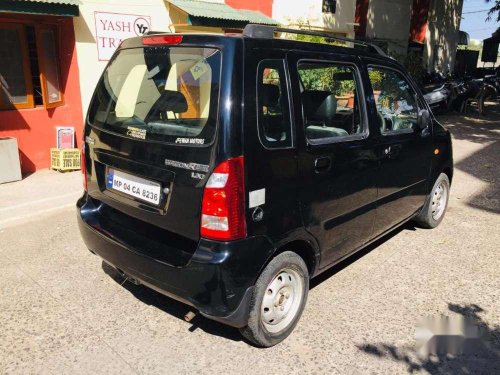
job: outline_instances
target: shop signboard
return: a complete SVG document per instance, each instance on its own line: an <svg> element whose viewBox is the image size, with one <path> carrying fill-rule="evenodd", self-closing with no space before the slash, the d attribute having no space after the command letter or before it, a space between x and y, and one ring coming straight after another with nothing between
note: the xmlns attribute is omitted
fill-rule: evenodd
<svg viewBox="0 0 500 375"><path fill-rule="evenodd" d="M150 16L102 12L95 12L96 41L99 61L108 61L122 40L133 37L140 36L151 30L151 20Z"/></svg>

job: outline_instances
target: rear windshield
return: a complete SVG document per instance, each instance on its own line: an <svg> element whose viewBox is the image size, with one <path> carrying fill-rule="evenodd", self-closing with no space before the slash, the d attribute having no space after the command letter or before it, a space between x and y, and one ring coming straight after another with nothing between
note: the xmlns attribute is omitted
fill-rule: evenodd
<svg viewBox="0 0 500 375"><path fill-rule="evenodd" d="M210 142L215 132L220 75L221 55L219 50L208 48L176 47L156 47L150 47L121 50L109 64L98 86L89 111L89 122L93 125L104 129L136 138L186 144L205 144Z"/></svg>

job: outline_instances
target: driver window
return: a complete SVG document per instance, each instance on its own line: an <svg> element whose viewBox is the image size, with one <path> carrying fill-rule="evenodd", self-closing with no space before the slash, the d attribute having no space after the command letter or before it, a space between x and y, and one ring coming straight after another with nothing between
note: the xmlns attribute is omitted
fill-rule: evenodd
<svg viewBox="0 0 500 375"><path fill-rule="evenodd" d="M382 134L397 132L406 132L415 128L417 123L418 111L418 107L416 99L416 94L406 79L398 72L393 70L376 67L369 67L368 72L374 95L377 110L380 129Z"/></svg>

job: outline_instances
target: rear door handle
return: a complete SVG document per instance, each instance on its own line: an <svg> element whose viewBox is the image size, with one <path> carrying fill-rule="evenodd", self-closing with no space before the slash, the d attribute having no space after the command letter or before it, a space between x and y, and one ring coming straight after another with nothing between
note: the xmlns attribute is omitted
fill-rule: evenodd
<svg viewBox="0 0 500 375"><path fill-rule="evenodd" d="M328 157L320 157L316 159L315 160L314 164L316 172L319 172L328 170L331 166L331 159Z"/></svg>
<svg viewBox="0 0 500 375"><path fill-rule="evenodd" d="M383 152L385 153L383 154L389 158L394 157L398 155L401 149L401 146L399 145L393 145L386 147Z"/></svg>

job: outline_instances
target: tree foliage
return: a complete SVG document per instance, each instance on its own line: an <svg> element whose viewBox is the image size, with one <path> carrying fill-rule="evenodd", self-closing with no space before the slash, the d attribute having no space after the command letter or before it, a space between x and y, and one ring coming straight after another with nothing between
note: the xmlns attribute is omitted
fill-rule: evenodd
<svg viewBox="0 0 500 375"><path fill-rule="evenodd" d="M487 19L485 20L489 21L495 18L495 13L496 15L496 22L500 22L500 0L485 0L487 4L488 3L492 3L493 4L491 8L488 12Z"/></svg>

